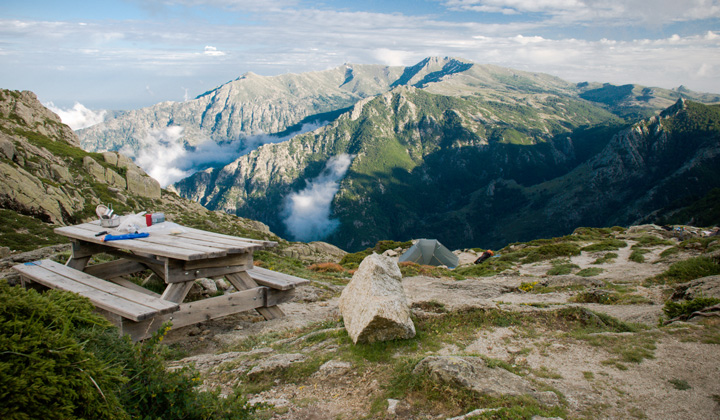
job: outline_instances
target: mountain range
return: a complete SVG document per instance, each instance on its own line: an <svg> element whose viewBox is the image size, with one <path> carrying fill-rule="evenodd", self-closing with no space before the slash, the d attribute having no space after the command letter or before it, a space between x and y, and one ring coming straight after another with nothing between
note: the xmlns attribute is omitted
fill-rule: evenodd
<svg viewBox="0 0 720 420"><path fill-rule="evenodd" d="M126 150L133 154L142 148L140 140L157 131L180 126L183 134L175 138L189 151L205 143L230 144L230 163L197 165L197 172L172 186L179 194L210 208L263 221L275 232L302 240L323 239L347 250L359 250L383 239L437 238L452 248L472 246L498 247L511 242L564 234L579 226L625 225L646 221L671 221L673 217L691 218L698 215L687 210L703 200L711 202L720 183L719 170L720 109L703 103L720 102L719 95L695 93L682 87L672 90L631 85L618 86L585 82L576 85L548 75L477 64L454 58L427 58L411 68L348 64L328 71L269 77L247 74L185 103L162 103L149 108L122 113L105 122L79 132L82 146L90 150ZM272 134L281 139L250 144L257 133ZM314 130L305 133L301 126L315 123Z"/></svg>

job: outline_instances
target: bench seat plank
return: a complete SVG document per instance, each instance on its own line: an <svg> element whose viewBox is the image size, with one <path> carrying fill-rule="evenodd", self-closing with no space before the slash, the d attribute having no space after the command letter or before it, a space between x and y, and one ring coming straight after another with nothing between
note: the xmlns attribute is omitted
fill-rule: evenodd
<svg viewBox="0 0 720 420"><path fill-rule="evenodd" d="M180 308L177 304L159 299L137 291L124 288L111 282L100 279L50 260L42 260L12 267L21 274L31 280L52 288L73 292L89 298L97 307L135 321L141 321L160 314L174 312Z"/></svg>
<svg viewBox="0 0 720 420"><path fill-rule="evenodd" d="M277 272L260 267L254 267L246 272L258 283L258 284L279 290L288 290L293 289L298 286L310 284L309 280L286 274Z"/></svg>

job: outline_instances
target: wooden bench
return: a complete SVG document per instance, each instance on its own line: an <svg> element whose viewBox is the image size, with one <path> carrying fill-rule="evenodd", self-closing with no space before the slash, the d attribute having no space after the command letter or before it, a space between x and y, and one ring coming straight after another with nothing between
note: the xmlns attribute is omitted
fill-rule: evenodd
<svg viewBox="0 0 720 420"><path fill-rule="evenodd" d="M254 281L260 285L272 288L278 290L291 290L298 286L310 284L309 280L282 273L277 272L259 267L254 267L247 271Z"/></svg>
<svg viewBox="0 0 720 420"><path fill-rule="evenodd" d="M22 282L35 282L50 288L63 290L72 292L88 298L98 308L126 319L138 322L150 319L159 315L175 312L181 308L178 304L134 290L124 287L50 260L41 260L12 267L20 273Z"/></svg>

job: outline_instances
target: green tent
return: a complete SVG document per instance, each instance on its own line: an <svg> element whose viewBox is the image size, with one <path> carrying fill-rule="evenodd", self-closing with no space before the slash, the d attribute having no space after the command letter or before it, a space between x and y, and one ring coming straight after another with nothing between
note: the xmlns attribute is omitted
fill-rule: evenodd
<svg viewBox="0 0 720 420"><path fill-rule="evenodd" d="M438 266L443 265L452 268L456 267L459 261L458 257L436 240L432 239L419 239L413 246L400 256L399 262L409 261L424 265L431 265Z"/></svg>

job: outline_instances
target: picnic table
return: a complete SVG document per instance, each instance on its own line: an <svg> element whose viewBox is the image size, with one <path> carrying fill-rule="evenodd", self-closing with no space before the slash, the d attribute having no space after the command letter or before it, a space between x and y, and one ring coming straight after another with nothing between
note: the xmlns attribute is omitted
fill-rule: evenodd
<svg viewBox="0 0 720 420"><path fill-rule="evenodd" d="M277 246L277 242L236 237L177 225L174 229L152 231L144 238L104 241L103 231L113 234L121 234L103 226L97 221L78 225L56 228L55 232L69 238L72 243L72 254L65 265L49 260L36 261L12 267L20 273L23 284L37 283L45 287L67 290L88 297L102 314L120 328L121 334L129 334L133 340L140 340L148 337L168 320L176 328L255 309L267 320L281 317L285 315L277 305L291 299L297 286L308 284L308 280L253 266L253 251ZM226 278L238 291L195 301L184 302L197 278ZM162 294L155 293L127 279L126 276L141 272L149 269L162 279L166 285ZM98 254L109 254L118 258L108 262L89 264L93 256Z"/></svg>

